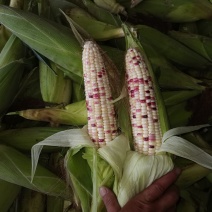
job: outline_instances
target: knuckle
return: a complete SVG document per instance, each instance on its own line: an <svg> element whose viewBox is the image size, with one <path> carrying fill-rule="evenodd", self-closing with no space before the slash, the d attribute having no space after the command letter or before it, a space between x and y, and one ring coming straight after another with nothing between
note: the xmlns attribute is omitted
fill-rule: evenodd
<svg viewBox="0 0 212 212"><path fill-rule="evenodd" d="M164 188L159 184L155 184L151 186L151 189L147 190L145 193L145 199L147 202L151 202L155 200L153 197L156 195L154 194L162 194L164 192Z"/></svg>

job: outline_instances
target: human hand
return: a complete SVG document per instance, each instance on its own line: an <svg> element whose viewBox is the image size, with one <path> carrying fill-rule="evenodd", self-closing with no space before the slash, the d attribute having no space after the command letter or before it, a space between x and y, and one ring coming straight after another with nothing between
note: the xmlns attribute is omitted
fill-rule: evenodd
<svg viewBox="0 0 212 212"><path fill-rule="evenodd" d="M167 174L156 180L148 187L134 197L130 200L121 208L114 193L109 189L105 187L100 187L100 194L102 198L108 212L141 212L139 211L146 212L170 212L175 211L176 205L179 198L179 193L178 189L174 184L181 172L181 169L176 168L171 171L167 173Z"/></svg>

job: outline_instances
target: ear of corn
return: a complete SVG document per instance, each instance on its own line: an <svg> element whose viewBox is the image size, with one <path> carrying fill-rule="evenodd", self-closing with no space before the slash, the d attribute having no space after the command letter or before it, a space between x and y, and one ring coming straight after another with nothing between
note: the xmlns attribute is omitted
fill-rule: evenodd
<svg viewBox="0 0 212 212"><path fill-rule="evenodd" d="M51 103L61 104L65 104L66 105L70 103L71 97L71 90L72 85L71 83L71 79L67 78L64 77L64 72L57 67L56 67L54 63L52 62L50 63L51 67L51 68L46 64L40 60L39 64L40 82L40 88L43 100L43 101Z"/></svg>
<svg viewBox="0 0 212 212"><path fill-rule="evenodd" d="M162 133L159 119L158 104L157 104L151 76L149 74L148 68L145 62L145 59L136 48L128 48L126 55L126 64L127 84L129 95L130 109L130 113L133 132L135 148L136 151L146 155L151 155L155 153L155 150L159 149L162 141Z"/></svg>
<svg viewBox="0 0 212 212"><path fill-rule="evenodd" d="M85 101L79 101L81 102L76 102L68 105L61 109L56 107L49 108L35 109L30 109L14 112L9 113L6 115L18 115L30 120L41 121L49 122L52 126L58 126L59 124L72 125L76 126L85 125L87 122L87 116L86 105Z"/></svg>
<svg viewBox="0 0 212 212"><path fill-rule="evenodd" d="M108 10L113 13L117 13L115 14L121 13L125 15L126 15L126 13L125 8L118 3L117 4L116 0L94 0L95 4L96 4L100 7Z"/></svg>
<svg viewBox="0 0 212 212"><path fill-rule="evenodd" d="M174 0L170 2L169 2L157 0L153 0L149 1L143 1L135 7L134 6L133 11L138 12L145 14L151 15L158 18L171 22L191 22L203 19L210 19L211 17L212 6L210 2L207 0L182 0L184 1Z"/></svg>
<svg viewBox="0 0 212 212"><path fill-rule="evenodd" d="M74 20L74 24L78 31L83 33L85 31L93 38L96 40L107 40L124 36L122 28L106 23L97 20L88 13L83 10L79 8L73 8L66 12L69 17L70 17L73 23Z"/></svg>
<svg viewBox="0 0 212 212"><path fill-rule="evenodd" d="M210 62L206 59L174 39L163 33L151 27L143 25L139 25L138 28L138 38L141 43L146 42L167 58L176 63L187 67L203 69L209 65L210 65ZM162 44L166 43L166 45L165 46Z"/></svg>
<svg viewBox="0 0 212 212"><path fill-rule="evenodd" d="M84 45L83 54L83 68L85 89L86 101L87 108L88 114L88 132L91 138L97 147L101 147L114 139L117 135L117 127L115 117L115 112L114 107L112 103L112 94L107 75L106 66L105 68L104 62L98 47L95 43L91 41L87 41Z"/></svg>
<svg viewBox="0 0 212 212"><path fill-rule="evenodd" d="M156 179L168 172L173 168L172 158L165 153L156 154L162 143L162 136L169 128L168 118L166 112L156 79L142 47L138 40L134 37L127 26L123 24L123 28L126 34L127 51L125 60L126 66L126 82L128 90L128 95L130 106L130 115L132 127L133 141L135 151L128 151L123 168L123 174L118 186L117 197L121 206L125 205L128 200L152 183Z"/></svg>
<svg viewBox="0 0 212 212"><path fill-rule="evenodd" d="M91 14L98 20L105 23L116 26L119 26L119 22L116 17L116 16L113 15L113 14L106 10L96 5L93 1L89 0L83 0L83 2L87 9L90 14Z"/></svg>
<svg viewBox="0 0 212 212"><path fill-rule="evenodd" d="M172 37L186 46L191 49L195 52L209 60L211 63L212 61L212 38L206 37L207 36L202 36L197 34L181 32L177 31L170 31L169 34Z"/></svg>

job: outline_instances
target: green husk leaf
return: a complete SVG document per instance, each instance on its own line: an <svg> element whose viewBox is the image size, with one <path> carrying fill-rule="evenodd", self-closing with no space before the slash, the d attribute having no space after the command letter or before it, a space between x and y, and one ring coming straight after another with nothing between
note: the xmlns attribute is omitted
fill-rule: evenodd
<svg viewBox="0 0 212 212"><path fill-rule="evenodd" d="M41 121L49 122L52 126L57 126L60 124L77 126L81 126L87 124L87 114L86 105L85 101L79 101L81 102L76 102L68 105L63 108L54 107L50 108L33 109L29 109L21 111L11 112L6 115L19 115L25 118L30 120Z"/></svg>
<svg viewBox="0 0 212 212"><path fill-rule="evenodd" d="M21 187L17 185L13 184L3 180L0 180L0 193L5 195L1 195L0 202L1 212L8 212L8 211L10 207L21 190Z"/></svg>
<svg viewBox="0 0 212 212"><path fill-rule="evenodd" d="M163 137L163 142L160 148L157 152L159 153L164 152L168 152L175 155L188 159L206 168L211 169L212 169L212 156L207 153L200 148L196 146L188 141L176 135L179 135L198 130L202 128L209 127L211 126L209 125L201 125L197 126L180 127L169 130L165 133Z"/></svg>
<svg viewBox="0 0 212 212"><path fill-rule="evenodd" d="M40 88L42 96L44 102L54 103L61 104L65 104L65 105L70 103L72 89L72 83L70 78L65 78L64 75L63 71L58 68L52 61L50 64L51 68L46 64L40 60L39 65L40 84Z"/></svg>
<svg viewBox="0 0 212 212"><path fill-rule="evenodd" d="M20 59L23 58L24 54L24 46L21 40L14 35L11 35L1 52L0 55L0 68L10 63Z"/></svg>
<svg viewBox="0 0 212 212"><path fill-rule="evenodd" d="M8 145L22 151L30 151L33 145L58 132L61 131L65 130L67 128L62 127L58 128L54 127L34 127L30 128L26 128L14 129L4 130L0 132L0 143L3 144ZM43 151L46 152L53 152L58 150L60 148L56 147L44 147Z"/></svg>
<svg viewBox="0 0 212 212"><path fill-rule="evenodd" d="M64 204L64 199L60 198L62 197L57 197L49 196L48 194L47 198L47 202L46 205L47 203L46 209L47 207L46 212L63 212Z"/></svg>
<svg viewBox="0 0 212 212"><path fill-rule="evenodd" d="M175 105L182 102L187 100L191 98L200 94L202 92L199 90L182 90L177 91L166 91L162 92L162 97L163 95L164 102L166 106Z"/></svg>
<svg viewBox="0 0 212 212"><path fill-rule="evenodd" d="M70 147L75 148L90 147L94 147L94 145L86 131L86 127L82 129L72 129L63 131L55 134L49 137L38 143L33 146L31 151L32 161L32 167L31 171L32 179L33 179L36 169L38 162L39 156L42 150L44 145L51 146Z"/></svg>
<svg viewBox="0 0 212 212"><path fill-rule="evenodd" d="M193 50L210 61L212 61L212 38L207 37L196 34L190 33L185 33L177 31L170 31L169 34L172 37L182 43L186 46Z"/></svg>
<svg viewBox="0 0 212 212"><path fill-rule="evenodd" d="M106 23L99 21L92 17L88 17L82 10L78 8L75 8L71 10L68 15L70 17L65 17L70 21L68 22L72 21L74 25L77 29L80 32L84 33L85 30L90 36L91 37L96 40L105 40L122 37L124 36L122 28Z"/></svg>
<svg viewBox="0 0 212 212"><path fill-rule="evenodd" d="M11 8L4 6L0 6L0 17L1 23L14 33L18 37L25 43L30 47L35 50L39 53L46 57L70 72L70 76L73 75L77 77L73 79L82 77L81 49L79 44L71 31L67 28L60 25L55 24L29 12L24 11Z"/></svg>
<svg viewBox="0 0 212 212"><path fill-rule="evenodd" d="M211 64L210 61L209 61L197 53L193 51L184 45L167 35L154 28L144 25L139 25L138 27L137 25L138 31L138 38L141 43L146 42L167 58L176 63L187 67L204 69L206 67Z"/></svg>
<svg viewBox="0 0 212 212"><path fill-rule="evenodd" d="M66 165L68 168L71 179L73 182L73 187L78 197L79 201L83 201L83 207L87 208L90 201L90 196L92 193L92 202L91 206L94 210L98 208L102 208L103 204L98 192L99 186L104 185L109 185L111 188L114 182L114 188L117 189L117 183L116 179L120 181L122 174L122 168L127 151L129 151L129 143L125 136L121 135L116 138L112 141L106 146L96 150L93 143L90 139L86 127L82 129L72 129L57 133L47 138L43 141L37 144L32 147L32 178L35 172L39 156L40 153L44 145L55 146L71 147L66 156ZM88 179L83 176L89 176L90 172L92 177L92 190L88 189L90 180L86 181L84 180ZM88 163L91 170L91 172L87 170ZM83 173L79 177L79 172ZM103 167L99 165L103 163ZM82 168L80 172L77 171ZM88 161L85 163L86 159Z"/></svg>
<svg viewBox="0 0 212 212"><path fill-rule="evenodd" d="M20 84L21 79L23 72L24 64L20 61L13 61L15 62L10 62L10 63L0 68L0 83L1 101L0 112L0 116L2 116L11 105L13 102L16 94L17 94Z"/></svg>
<svg viewBox="0 0 212 212"><path fill-rule="evenodd" d="M99 7L93 2L90 0L83 0L83 2L87 8L88 11L98 20L115 26L119 26L118 21L119 23L119 21L116 16L113 15L113 14L106 10Z"/></svg>
<svg viewBox="0 0 212 212"><path fill-rule="evenodd" d="M119 203L121 206L125 205L128 200L148 186L156 179L157 179L173 169L173 163L171 157L165 154L146 156L140 154L134 151L129 151L125 160L125 163L123 169L123 175L121 180L118 186L118 191L117 196Z"/></svg>
<svg viewBox="0 0 212 212"><path fill-rule="evenodd" d="M8 146L0 145L0 179L4 180L8 182L16 184L30 189L55 196L60 196L64 198L70 198L70 194L67 190L67 187L65 182L57 176L45 168L40 165L36 166L38 167L34 176L34 179L31 183L31 161L28 157L14 149Z"/></svg>
<svg viewBox="0 0 212 212"><path fill-rule="evenodd" d="M77 148L77 147L69 150L66 155L65 162L65 166L68 172L69 176L71 180L70 182L75 194L78 203L82 209L82 211L90 211L91 206L92 192L92 187L93 185L91 177L91 173L90 168L85 159L83 159L83 155L85 151L82 147Z"/></svg>
<svg viewBox="0 0 212 212"><path fill-rule="evenodd" d="M166 109L167 109L167 112L170 125L171 128L174 128L188 125L190 119L193 113L192 111L187 109L187 102L182 102L175 105L168 106Z"/></svg>
<svg viewBox="0 0 212 212"><path fill-rule="evenodd" d="M167 22L177 22L175 23L184 22L191 22L203 19L210 19L211 17L212 6L211 3L207 0L186 0L182 1L176 0L169 1L153 0L146 0L148 1L143 1L135 7L134 6L133 11L141 13L150 15L161 19Z"/></svg>

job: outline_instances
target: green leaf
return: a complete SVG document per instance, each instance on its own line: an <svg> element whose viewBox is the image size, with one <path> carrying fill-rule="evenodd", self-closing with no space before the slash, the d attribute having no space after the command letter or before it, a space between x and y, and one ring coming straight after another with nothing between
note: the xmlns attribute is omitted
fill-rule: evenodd
<svg viewBox="0 0 212 212"><path fill-rule="evenodd" d="M76 149L71 149L67 152L65 160L65 165L68 171L71 180L71 184L75 193L76 196L79 201L83 211L88 212L86 211L90 211L91 205L92 193L92 189L93 183L91 177L91 173L90 166L89 168L87 161L81 156L83 155L85 150L82 148L74 148Z"/></svg>
<svg viewBox="0 0 212 212"><path fill-rule="evenodd" d="M43 193L50 194L54 196L60 196L64 198L70 198L70 194L67 190L67 186L65 182L57 176L45 168L40 165L37 166L37 170L34 177L34 179L31 183L31 161L28 157L14 149L0 144L0 179L28 188L34 190L39 191Z"/></svg>
<svg viewBox="0 0 212 212"><path fill-rule="evenodd" d="M79 44L70 30L62 26L46 20L34 14L20 10L15 9L4 6L0 6L0 17L1 23L14 33L18 37L25 43L33 49L44 56L53 61L57 64L68 70L67 75L70 71L70 76L75 75L80 78L82 77L81 49Z"/></svg>

